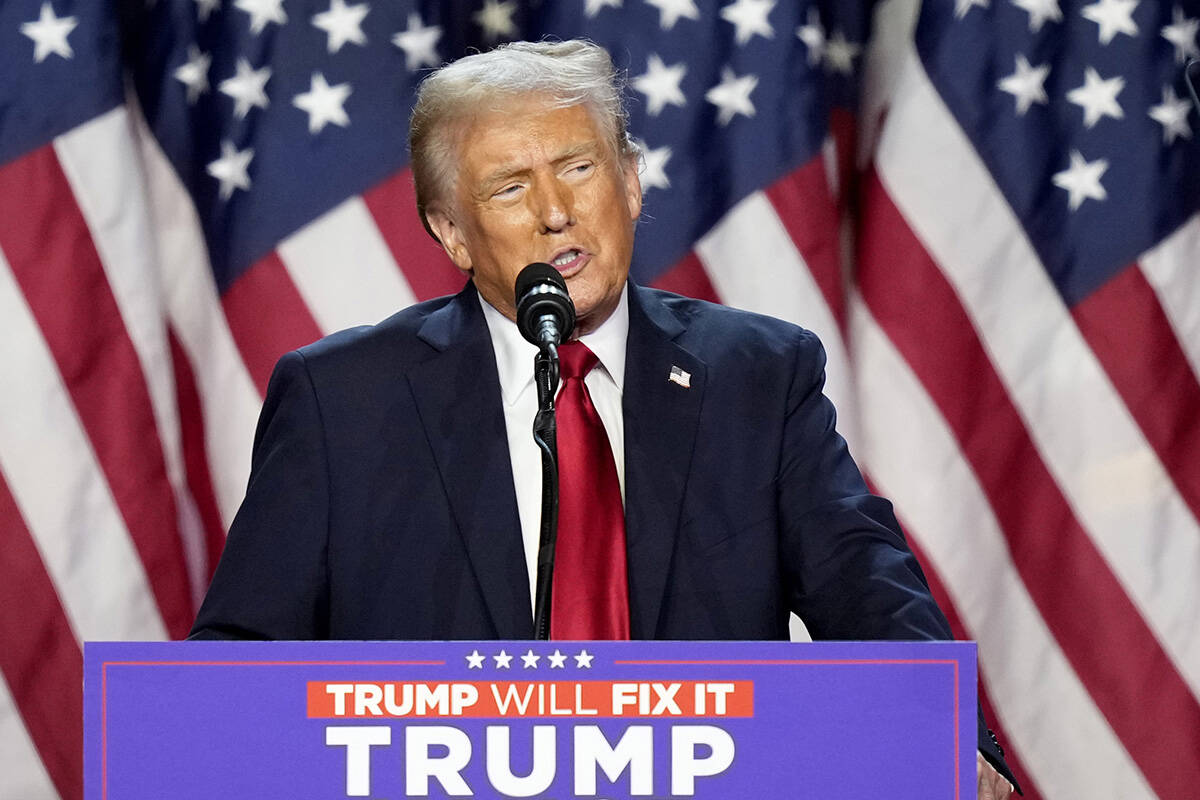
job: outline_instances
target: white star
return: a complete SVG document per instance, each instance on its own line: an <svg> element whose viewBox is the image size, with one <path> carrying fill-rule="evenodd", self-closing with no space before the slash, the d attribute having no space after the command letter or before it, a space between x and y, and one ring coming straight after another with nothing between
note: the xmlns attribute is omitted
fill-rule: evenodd
<svg viewBox="0 0 1200 800"><path fill-rule="evenodd" d="M1162 91L1163 103L1150 107L1149 116L1163 126L1163 136L1164 144L1171 144L1177 136L1190 139L1191 135L1191 130L1187 120L1190 108L1190 103L1186 98L1181 99L1176 96L1173 87L1165 86Z"/></svg>
<svg viewBox="0 0 1200 800"><path fill-rule="evenodd" d="M1078 150L1072 150L1070 157L1071 165L1068 169L1053 175L1054 185L1069 191L1069 206L1072 211L1076 211L1085 199L1106 200L1107 192L1100 183L1100 179L1109 166L1108 160L1100 159L1093 162L1087 162Z"/></svg>
<svg viewBox="0 0 1200 800"><path fill-rule="evenodd" d="M329 53L337 53L345 43L349 42L360 45L365 45L367 40L361 28L362 23L370 8L366 3L347 6L343 0L332 0L329 10L312 16L312 24L327 33L327 48Z"/></svg>
<svg viewBox="0 0 1200 800"><path fill-rule="evenodd" d="M660 13L660 27L664 30L670 30L682 16L691 19L700 19L700 13L693 0L645 0L647 4L658 8Z"/></svg>
<svg viewBox="0 0 1200 800"><path fill-rule="evenodd" d="M605 7L622 8L622 0L586 0L585 11L586 16L590 18L594 17Z"/></svg>
<svg viewBox="0 0 1200 800"><path fill-rule="evenodd" d="M650 188L670 188L670 182L665 172L665 167L672 155L672 149L668 146L655 149L650 148L643 140L637 139L636 143L642 155L643 167L639 175L643 192Z"/></svg>
<svg viewBox="0 0 1200 800"><path fill-rule="evenodd" d="M317 135L329 122L344 128L349 126L349 118L342 106L353 90L348 82L330 87L321 72L313 72L309 92L296 95L293 99L293 105L309 114L309 132Z"/></svg>
<svg viewBox="0 0 1200 800"><path fill-rule="evenodd" d="M1038 32L1047 20L1057 22L1063 20L1062 12L1057 0L1012 0L1013 4L1029 13L1029 27L1032 32Z"/></svg>
<svg viewBox="0 0 1200 800"><path fill-rule="evenodd" d="M648 112L652 116L657 116L667 104L682 107L686 105L686 99L679 85L687 71L686 63L682 62L668 67L655 52L648 57L647 71L632 81L633 88L647 96Z"/></svg>
<svg viewBox="0 0 1200 800"><path fill-rule="evenodd" d="M720 11L721 18L735 25L735 40L738 45L745 45L757 34L769 39L773 38L774 30L768 21L768 16L776 4L776 0L736 0L733 4L723 7Z"/></svg>
<svg viewBox="0 0 1200 800"><path fill-rule="evenodd" d="M594 656L585 650L574 656L577 668L586 668L590 670Z"/></svg>
<svg viewBox="0 0 1200 800"><path fill-rule="evenodd" d="M1200 57L1200 49L1197 49L1196 39L1197 33L1200 28L1200 20L1185 17L1183 11L1178 5L1173 8L1173 21L1171 25L1165 26L1161 29L1161 35L1174 46L1176 63L1183 64L1190 57Z"/></svg>
<svg viewBox="0 0 1200 800"><path fill-rule="evenodd" d="M521 656L524 669L532 669L537 667L540 656L536 654L531 649Z"/></svg>
<svg viewBox="0 0 1200 800"><path fill-rule="evenodd" d="M758 83L758 77L751 74L739 78L730 67L725 67L722 71L722 82L705 93L705 99L719 108L718 121L722 126L728 125L737 113L752 118L757 112L749 97Z"/></svg>
<svg viewBox="0 0 1200 800"><path fill-rule="evenodd" d="M1032 68L1023 54L1017 54L1015 65L1015 72L1001 79L997 84L1000 89L1013 95L1016 99L1016 113L1022 117L1034 103L1045 105L1049 102L1044 87L1044 83L1048 76L1050 69L1048 63Z"/></svg>
<svg viewBox="0 0 1200 800"><path fill-rule="evenodd" d="M254 155L254 150L249 148L243 151L238 151L231 141L224 139L221 143L221 157L206 166L206 170L209 175L217 179L220 183L219 195L222 200L228 200L236 189L249 190L251 184L248 174L248 167Z"/></svg>
<svg viewBox="0 0 1200 800"><path fill-rule="evenodd" d="M264 90L266 82L271 78L271 70L268 66L255 71L243 56L238 60L235 76L222 81L219 86L221 92L235 100L234 114L237 119L245 119L252 107L264 108L268 107L268 99Z"/></svg>
<svg viewBox="0 0 1200 800"><path fill-rule="evenodd" d="M176 68L172 75L186 86L188 103L193 104L197 101L200 95L208 91L209 87L208 78L208 72L211 62L211 55L200 51L196 45L188 45L188 61Z"/></svg>
<svg viewBox="0 0 1200 800"><path fill-rule="evenodd" d="M482 669L486 656L479 653L476 648L472 653L467 655L466 659L469 669Z"/></svg>
<svg viewBox="0 0 1200 800"><path fill-rule="evenodd" d="M861 46L847 40L841 31L837 29L826 43L825 59L828 66L831 71L849 75L853 73L853 61L861 52Z"/></svg>
<svg viewBox="0 0 1200 800"><path fill-rule="evenodd" d="M507 652L502 649L498 655L493 656L495 662L496 668L510 669L510 667L513 656L506 653Z"/></svg>
<svg viewBox="0 0 1200 800"><path fill-rule="evenodd" d="M66 38L74 30L78 23L74 16L59 18L55 16L51 3L45 2L41 6L38 20L20 24L20 32L35 43L34 61L39 64L52 53L66 59L73 58L73 50Z"/></svg>
<svg viewBox="0 0 1200 800"><path fill-rule="evenodd" d="M235 0L234 6L250 15L250 32L256 35L261 33L268 23L273 22L280 25L286 24L288 19L282 7L283 0Z"/></svg>
<svg viewBox="0 0 1200 800"><path fill-rule="evenodd" d="M517 28L512 18L516 10L516 3L511 0L484 0L484 6L472 16L473 20L483 28L483 34L485 39L490 42L495 42L502 38L509 38L517 34Z"/></svg>
<svg viewBox="0 0 1200 800"><path fill-rule="evenodd" d="M1123 33L1132 37L1138 35L1139 29L1130 17L1140 0L1097 0L1099 1L1085 7L1080 11L1083 17L1098 24L1098 37L1101 44L1108 45L1118 33Z"/></svg>
<svg viewBox="0 0 1200 800"><path fill-rule="evenodd" d="M220 0L195 0L199 22L206 22L212 13L220 8Z"/></svg>
<svg viewBox="0 0 1200 800"><path fill-rule="evenodd" d="M1084 126L1091 129L1102 117L1107 116L1118 119L1123 118L1123 111L1115 98L1125 86L1125 79L1119 76L1106 80L1102 79L1093 67L1088 67L1085 72L1085 83L1067 93L1067 100L1084 108Z"/></svg>
<svg viewBox="0 0 1200 800"><path fill-rule="evenodd" d="M814 66L820 63L823 57L826 39L824 29L821 23L818 9L814 6L809 9L808 20L807 24L797 28L796 34L806 46L808 63Z"/></svg>
<svg viewBox="0 0 1200 800"><path fill-rule="evenodd" d="M547 657L551 668L563 668L568 655L564 654L557 648L553 653Z"/></svg>
<svg viewBox="0 0 1200 800"><path fill-rule="evenodd" d="M437 45L443 33L441 26L425 26L419 14L411 13L408 18L408 28L404 31L395 34L391 40L393 44L405 52L406 68L412 72L424 65L437 67L441 61L437 51Z"/></svg>
<svg viewBox="0 0 1200 800"><path fill-rule="evenodd" d="M971 8L976 7L985 8L989 8L989 0L956 0L955 16L959 19L964 18Z"/></svg>

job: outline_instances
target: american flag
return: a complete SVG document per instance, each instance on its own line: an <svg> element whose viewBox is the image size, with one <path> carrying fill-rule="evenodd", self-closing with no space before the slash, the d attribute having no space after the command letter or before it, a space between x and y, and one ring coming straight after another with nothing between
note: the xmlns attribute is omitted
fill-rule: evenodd
<svg viewBox="0 0 1200 800"><path fill-rule="evenodd" d="M957 635L980 641L982 692L1029 798L1193 798L1200 783L1200 136L1181 81L1183 62L1199 54L1200 1L892 0L873 5L832 0L454 0L440 3L405 0L5 0L0 9L0 564L0 798L81 796L81 641L185 636L243 492L257 412L273 361L285 350L459 287L462 281L417 222L404 145L413 87L432 66L508 39L587 36L608 47L630 79L631 129L643 149L646 204L632 272L639 281L779 316L817 331L829 351L828 390L853 453L878 491L892 498Z"/></svg>

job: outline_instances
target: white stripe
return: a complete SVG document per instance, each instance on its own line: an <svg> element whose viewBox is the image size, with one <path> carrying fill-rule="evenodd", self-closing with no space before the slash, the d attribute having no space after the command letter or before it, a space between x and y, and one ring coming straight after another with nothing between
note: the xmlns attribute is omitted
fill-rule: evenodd
<svg viewBox="0 0 1200 800"><path fill-rule="evenodd" d="M60 598L77 639L164 639L166 633L141 561L129 535L52 356L10 270L6 257L0 252L0 362L10 374L20 376L20 387L0 398L0 464Z"/></svg>
<svg viewBox="0 0 1200 800"><path fill-rule="evenodd" d="M1151 286L1195 374L1200 377L1200 214L1197 214L1170 236L1139 259L1140 268Z"/></svg>
<svg viewBox="0 0 1200 800"><path fill-rule="evenodd" d="M916 377L856 295L851 298L850 320L856 372L861 385L866 467L881 491L895 501L899 512L938 571L966 627L979 638L981 664L985 666L988 686L1005 729L1019 744L1023 761L1045 798L1104 797L1132 800L1155 796L1075 674L1037 610L1013 564L1004 536L983 492L945 422Z"/></svg>
<svg viewBox="0 0 1200 800"><path fill-rule="evenodd" d="M54 148L90 232L126 330L136 352L147 387L168 476L176 502L179 530L187 561L192 599L198 602L206 588L204 530L186 484L173 369L164 321L166 316L157 267L157 253L150 228L145 189L124 107L119 107L55 139Z"/></svg>
<svg viewBox="0 0 1200 800"><path fill-rule="evenodd" d="M0 749L0 800L57 800L59 796L28 733L2 673L0 673L0 740L3 744Z"/></svg>
<svg viewBox="0 0 1200 800"><path fill-rule="evenodd" d="M728 305L769 315L801 325L819 336L827 352L826 393L838 411L838 429L854 453L858 437L857 407L842 336L834 317L804 260L765 194L757 191L740 202L712 230L696 243L695 250L722 302Z"/></svg>
<svg viewBox="0 0 1200 800"><path fill-rule="evenodd" d="M356 325L374 324L416 301L364 201L358 196L348 199L280 243L277 250L299 292L323 332L328 333Z"/></svg>
<svg viewBox="0 0 1200 800"><path fill-rule="evenodd" d="M205 423L205 441L214 491L223 522L227 528L243 498L249 473L253 435L262 400L234 341L221 306L199 221L189 196L161 149L147 130L141 112L131 107L130 116L145 176L159 259L159 278L171 324L191 364Z"/></svg>
<svg viewBox="0 0 1200 800"><path fill-rule="evenodd" d="M1007 203L932 86L914 52L910 50L881 141L877 161L880 177L903 215L954 286L1046 464L1079 519L1193 691L1200 696L1200 626L1196 626L1195 609L1200 608L1200 528L1081 335Z"/></svg>

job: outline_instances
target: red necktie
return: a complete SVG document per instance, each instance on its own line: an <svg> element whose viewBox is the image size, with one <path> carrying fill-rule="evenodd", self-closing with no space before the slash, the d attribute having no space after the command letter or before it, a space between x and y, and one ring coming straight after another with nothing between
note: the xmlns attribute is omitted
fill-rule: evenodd
<svg viewBox="0 0 1200 800"><path fill-rule="evenodd" d="M624 514L618 478L609 440L583 380L599 360L583 343L571 342L559 346L560 370L563 385L556 408L559 481L560 490L557 541L552 590L551 637L555 639L629 639L629 617Z"/></svg>

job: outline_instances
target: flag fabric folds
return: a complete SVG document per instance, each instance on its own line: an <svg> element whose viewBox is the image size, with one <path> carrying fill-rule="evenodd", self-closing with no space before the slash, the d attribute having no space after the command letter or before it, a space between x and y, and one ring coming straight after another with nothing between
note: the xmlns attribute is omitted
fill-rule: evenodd
<svg viewBox="0 0 1200 800"><path fill-rule="evenodd" d="M331 0L9 0L0 6L0 679L0 798L81 797L81 642L185 636L245 487L255 422L271 367L282 352L463 285L416 217L405 143L408 115L419 78L446 60L511 39L586 36L607 47L629 79L630 129L642 151L645 204L632 271L637 281L792 320L819 333L830 355L826 390L839 410L839 426L874 489L891 498L957 635L980 641L982 693L1029 797L1190 798L1200 783L1200 314L1200 121L1188 101L1182 65L1200 54L1200 0L888 0L877 4L806 0L454 0L450 2Z"/></svg>

